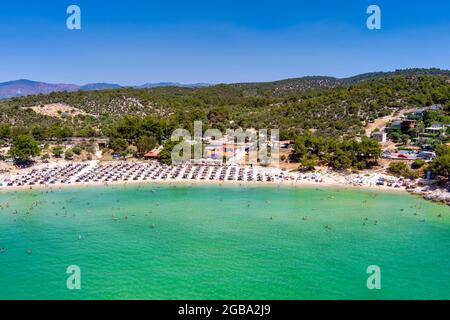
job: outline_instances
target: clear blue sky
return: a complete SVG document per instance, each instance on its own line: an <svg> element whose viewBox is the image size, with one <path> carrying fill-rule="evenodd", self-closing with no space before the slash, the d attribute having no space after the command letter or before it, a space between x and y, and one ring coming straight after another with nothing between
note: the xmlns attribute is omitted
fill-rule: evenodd
<svg viewBox="0 0 450 320"><path fill-rule="evenodd" d="M372 1L358 0L294 0L222 0L190 0L125 0L31 0L19 1L5 0L0 3L0 81L24 78L49 82L58 82L82 84L92 82L113 82L126 85L148 82L173 81L188 83L201 82L217 83L222 82L262 81L309 75L328 75L342 77L365 72L390 70L413 67L435 67L450 69L450 0L411 1L401 0ZM380 5L382 12L382 29L377 32L366 29L366 8L371 4ZM81 7L82 31L69 31L66 27L66 9L72 3Z"/></svg>

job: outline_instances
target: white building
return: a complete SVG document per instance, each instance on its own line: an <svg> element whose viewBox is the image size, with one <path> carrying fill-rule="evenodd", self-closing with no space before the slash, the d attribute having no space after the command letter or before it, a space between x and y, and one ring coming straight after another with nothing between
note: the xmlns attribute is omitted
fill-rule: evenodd
<svg viewBox="0 0 450 320"><path fill-rule="evenodd" d="M373 139L380 142L381 144L385 144L387 141L387 134L384 130L384 128L379 131L372 132L371 137Z"/></svg>

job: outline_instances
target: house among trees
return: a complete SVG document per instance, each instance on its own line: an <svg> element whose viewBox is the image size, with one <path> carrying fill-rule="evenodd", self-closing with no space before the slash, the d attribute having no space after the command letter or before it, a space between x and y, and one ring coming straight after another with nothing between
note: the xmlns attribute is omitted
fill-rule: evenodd
<svg viewBox="0 0 450 320"><path fill-rule="evenodd" d="M426 108L419 108L417 109L411 114L411 118L420 119L424 118L426 116L427 110Z"/></svg>
<svg viewBox="0 0 450 320"><path fill-rule="evenodd" d="M401 125L402 121L398 120L397 121L393 121L389 128L391 130L397 130L401 129Z"/></svg>
<svg viewBox="0 0 450 320"><path fill-rule="evenodd" d="M402 121L400 125L402 131L407 131L416 127L416 120L408 119L406 119Z"/></svg>
<svg viewBox="0 0 450 320"><path fill-rule="evenodd" d="M445 132L446 128L446 126L442 124L433 124L429 127L425 128L425 133L430 134L440 134L441 132Z"/></svg>
<svg viewBox="0 0 450 320"><path fill-rule="evenodd" d="M236 164L240 162L245 157L246 153L246 144L226 143L221 141L218 143L212 144L206 148L206 159L217 161L220 163L222 162L224 157L227 159L227 164Z"/></svg>
<svg viewBox="0 0 450 320"><path fill-rule="evenodd" d="M443 110L443 106L440 104L433 104L430 108L430 110L435 111Z"/></svg>
<svg viewBox="0 0 450 320"><path fill-rule="evenodd" d="M372 132L371 137L373 139L381 143L381 144L385 144L387 141L387 134L383 129L379 131Z"/></svg>

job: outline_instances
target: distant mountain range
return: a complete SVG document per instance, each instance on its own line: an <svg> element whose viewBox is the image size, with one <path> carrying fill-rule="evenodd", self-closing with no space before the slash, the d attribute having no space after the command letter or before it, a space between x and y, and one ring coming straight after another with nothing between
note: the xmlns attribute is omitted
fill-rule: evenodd
<svg viewBox="0 0 450 320"><path fill-rule="evenodd" d="M435 68L425 69L412 68L412 69L397 70L390 72L381 72L367 73L345 78L339 78L324 76L309 76L298 78L292 78L270 82L238 83L230 84L231 87L242 89L245 94L254 94L259 90L272 90L279 94L295 91L304 91L316 89L329 89L341 86L356 84L361 82L383 78L399 76L407 76L416 77L426 75L431 75L444 76L450 79L450 70L444 70ZM14 97L65 91L70 92L82 90L87 91L91 91L124 88L134 88L138 89L167 87L198 88L211 86L211 84L205 83L185 84L174 82L147 83L142 85L130 86L122 86L118 84L106 83L93 83L80 86L72 84L52 84L22 79L0 83L0 99L6 99Z"/></svg>
<svg viewBox="0 0 450 320"><path fill-rule="evenodd" d="M103 90L112 89L123 88L125 87L118 84L106 83L92 83L84 85L64 84L52 84L43 82L33 81L25 79L16 80L0 83L0 99L5 99L22 96L41 94L47 94L53 92L60 92L64 91L71 92L80 90L85 91ZM148 83L137 86L130 86L134 88L146 88L169 87L205 87L210 85L205 83L191 84L183 84L175 82L162 82L160 83Z"/></svg>
<svg viewBox="0 0 450 320"><path fill-rule="evenodd" d="M77 91L80 87L76 85L68 84L50 84L42 82L38 82L22 79L20 80L10 81L8 82L0 83L0 99L10 98L12 97L29 95L40 94L45 94L50 93L56 91Z"/></svg>

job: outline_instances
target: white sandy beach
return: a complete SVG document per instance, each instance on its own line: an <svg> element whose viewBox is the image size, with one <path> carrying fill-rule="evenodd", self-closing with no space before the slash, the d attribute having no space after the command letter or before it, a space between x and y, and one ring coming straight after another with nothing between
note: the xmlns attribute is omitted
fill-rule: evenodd
<svg viewBox="0 0 450 320"><path fill-rule="evenodd" d="M186 164L175 166L164 165L157 162L138 161L134 162L114 161L95 161L52 163L45 164L25 169L17 169L11 172L0 174L0 191L13 191L36 189L54 190L69 187L121 186L121 187L152 184L157 185L211 185L272 186L302 188L354 188L388 192L409 192L413 194L422 196L433 201L450 204L450 192L435 188L411 186L408 181L381 173L351 174L344 174L333 172L314 172L304 173L296 171L289 171L276 168L259 167L198 165Z"/></svg>
<svg viewBox="0 0 450 320"><path fill-rule="evenodd" d="M381 178L392 180L396 185L396 189L404 191L404 186L400 185L397 178L380 174L374 174L367 176L353 174L349 175L341 175L334 173L302 173L295 171L284 171L275 168L255 167L196 165L168 166L153 162L129 162L111 161L107 162L91 161L60 164L48 164L26 169L15 170L14 172L0 175L1 189L18 189L42 187L84 186L127 184L161 183L168 184L213 184L217 185L226 184L257 185L272 184L289 186L328 187L368 187L378 189L395 189L385 185L377 185L377 181Z"/></svg>

